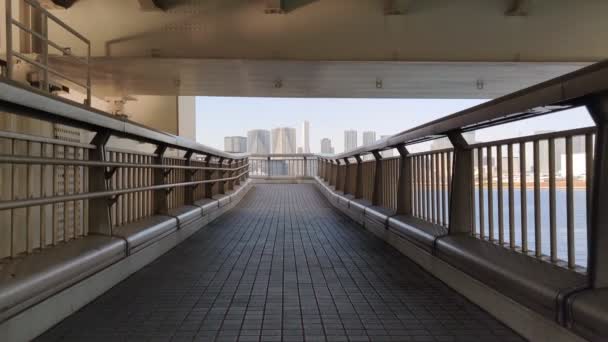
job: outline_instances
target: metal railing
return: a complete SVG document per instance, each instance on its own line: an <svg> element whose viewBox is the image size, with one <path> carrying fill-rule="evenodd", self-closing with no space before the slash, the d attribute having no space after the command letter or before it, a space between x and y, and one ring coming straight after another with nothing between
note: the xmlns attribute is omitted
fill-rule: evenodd
<svg viewBox="0 0 608 342"><path fill-rule="evenodd" d="M47 104L46 110L23 109L0 98L0 124L6 124L0 132L0 230L5 238L0 239L0 259L17 257L92 234L112 235L117 227L159 214L165 214L175 208L231 191L247 177L250 166L246 157L228 154L170 135L154 131L127 121L119 120L100 112L82 109L80 120L66 120L64 102L58 98L31 93L21 99L27 103L36 103L42 96ZM0 97L9 96L10 90L19 90L18 86L0 82L5 88ZM43 132L38 134L25 133L29 130Z"/></svg>
<svg viewBox="0 0 608 342"><path fill-rule="evenodd" d="M312 178L316 176L318 172L318 156L310 154L283 154L265 155L253 154L248 156L250 166L249 170L251 178Z"/></svg>
<svg viewBox="0 0 608 342"><path fill-rule="evenodd" d="M465 233L536 258L597 277L601 274L605 282L607 269L600 256L604 255L597 239L605 235L598 224L602 216L600 199L606 189L598 171L607 171L603 160L608 157L598 134L605 127L608 114L608 62L602 62L535 86L400 133L366 147L329 157L320 157L319 176L340 191L353 195L357 199L388 209L397 215L412 216L445 228L449 234ZM463 137L463 133L569 109L585 105L598 126L490 142L469 144ZM410 154L408 146L444 137L449 138L453 148ZM396 148L401 157L383 159L380 152ZM556 171L562 155L565 163L561 172ZM584 146L584 151L574 151L572 146ZM574 158L585 167L574 168Z"/></svg>
<svg viewBox="0 0 608 342"><path fill-rule="evenodd" d="M49 92L50 88L49 78L49 74L69 82L83 89L86 93L86 100L85 104L91 105L91 69L90 65L91 49L91 44L89 40L45 9L36 1L32 0L20 0L24 4L30 7L35 13L39 14L39 31L34 30L28 25L14 18L12 1L5 0L6 20L6 77L13 80L13 74L15 62L13 58L17 58L33 66L42 71L42 79L38 81L39 88L45 92ZM76 63L84 67L86 76L84 83L56 70L49 66L49 47L53 48L60 52L62 56L67 56ZM48 37L48 21L50 20L83 43L85 44L87 53L83 59L72 54L72 49L66 46L62 46ZM15 50L13 43L13 29L16 28L43 43L37 57L29 56L25 53Z"/></svg>

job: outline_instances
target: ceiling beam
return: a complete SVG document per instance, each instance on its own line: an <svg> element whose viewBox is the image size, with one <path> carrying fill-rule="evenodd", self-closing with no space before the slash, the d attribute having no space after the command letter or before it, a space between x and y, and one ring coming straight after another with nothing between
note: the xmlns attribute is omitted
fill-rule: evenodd
<svg viewBox="0 0 608 342"><path fill-rule="evenodd" d="M384 15L403 15L408 13L410 9L412 0L382 0L384 4Z"/></svg>
<svg viewBox="0 0 608 342"><path fill-rule="evenodd" d="M529 13L529 11L532 0L509 0L510 3L505 15L510 16L527 16Z"/></svg>

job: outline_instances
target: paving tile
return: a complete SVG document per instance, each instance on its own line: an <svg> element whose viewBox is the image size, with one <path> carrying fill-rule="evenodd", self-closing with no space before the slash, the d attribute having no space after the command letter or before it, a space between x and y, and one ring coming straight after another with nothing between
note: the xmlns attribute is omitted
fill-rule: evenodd
<svg viewBox="0 0 608 342"><path fill-rule="evenodd" d="M421 269L393 248L333 209L311 184L268 185L255 185L237 207L113 288L39 337L38 341L117 341L121 340L176 341L274 341L293 342L316 341L342 342L355 341L524 341L519 336L476 306Z"/></svg>

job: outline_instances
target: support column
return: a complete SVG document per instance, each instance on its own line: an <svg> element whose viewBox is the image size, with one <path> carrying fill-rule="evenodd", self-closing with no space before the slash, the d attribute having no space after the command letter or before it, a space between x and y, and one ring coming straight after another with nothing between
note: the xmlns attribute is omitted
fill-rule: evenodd
<svg viewBox="0 0 608 342"><path fill-rule="evenodd" d="M213 192L212 194L212 189L213 183L205 183L204 186L204 197L207 198L212 198ZM205 170L204 177L205 180L211 180L213 177L213 171L209 170ZM211 155L206 155L205 158L204 162L205 167L210 167Z"/></svg>
<svg viewBox="0 0 608 342"><path fill-rule="evenodd" d="M196 186L187 186L184 190L184 194L185 198L184 199L186 205L192 205L194 202L194 191L196 188ZM185 172L185 182L192 182L197 171L198 170L186 169ZM187 151L184 157L186 160L186 166L192 166L192 159L193 151Z"/></svg>
<svg viewBox="0 0 608 342"><path fill-rule="evenodd" d="M362 169L362 160L360 155L355 155L356 163L356 183L355 188L356 186L354 197L355 195L355 199L358 199L363 197L362 190L363 186Z"/></svg>
<svg viewBox="0 0 608 342"><path fill-rule="evenodd" d="M468 144L460 132L454 132L447 135L454 147L453 173L449 203L449 234L464 233L470 233L474 225L474 195L473 172L473 158L472 151L468 148Z"/></svg>
<svg viewBox="0 0 608 342"><path fill-rule="evenodd" d="M241 159L236 162L236 166L237 170L235 171L234 176L237 177L235 180L234 183L234 185L240 185L242 177L238 176L245 170L240 167L244 165L243 159Z"/></svg>
<svg viewBox="0 0 608 342"><path fill-rule="evenodd" d="M591 191L590 206L588 229L588 275L591 287L596 288L604 288L608 287L608 211L604 209L607 202L608 204L608 179L606 176L608 173L608 94L603 94L594 99L587 107L591 115L597 126L597 133L596 137L591 186L587 191ZM586 174L589 176L589 169Z"/></svg>
<svg viewBox="0 0 608 342"><path fill-rule="evenodd" d="M348 158L344 158L345 167L344 168L344 183L343 190L344 194L347 194L347 186L348 186L350 181L349 170L349 162Z"/></svg>
<svg viewBox="0 0 608 342"><path fill-rule="evenodd" d="M160 189L154 191L154 213L162 215L168 213L168 189ZM167 171L162 168L155 168L153 172L154 175L153 179L154 181L154 185L158 185L165 184L165 180L168 175L171 171ZM167 149L167 145L158 145L156 151L155 150L156 157L154 157L153 163L159 165L163 165L163 158L165 153Z"/></svg>
<svg viewBox="0 0 608 342"><path fill-rule="evenodd" d="M88 200L88 218L89 232L98 234L107 235L112 235L112 226L110 216L111 201L107 198L98 198ZM97 192L109 190L108 184L108 180L106 176L105 167L90 167L88 173L88 192ZM89 161L99 161L103 162L107 161L106 156L106 145L111 135L109 131L105 130L97 133L91 142L96 148L89 151Z"/></svg>
<svg viewBox="0 0 608 342"><path fill-rule="evenodd" d="M382 193L382 182L381 184L383 166L382 157L379 151L373 151L372 153L376 161L375 170L374 185L372 199L372 205L379 205L382 199L383 194Z"/></svg>
<svg viewBox="0 0 608 342"><path fill-rule="evenodd" d="M412 215L412 198L411 179L412 175L411 170L411 158L408 157L409 153L404 145L398 145L397 149L401 157L400 164L400 169L397 193L397 214L402 215Z"/></svg>
<svg viewBox="0 0 608 342"><path fill-rule="evenodd" d="M225 194L225 181L219 181L221 182L217 182L218 190L218 194ZM216 170L217 179L225 178L225 171L218 170L217 172ZM219 168L223 168L223 162L225 159L221 157L220 157L218 162L218 166Z"/></svg>

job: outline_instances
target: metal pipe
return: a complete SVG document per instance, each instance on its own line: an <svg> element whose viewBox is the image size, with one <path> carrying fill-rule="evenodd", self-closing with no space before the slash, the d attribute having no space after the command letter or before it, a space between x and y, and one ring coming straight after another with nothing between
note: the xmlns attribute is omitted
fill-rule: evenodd
<svg viewBox="0 0 608 342"><path fill-rule="evenodd" d="M219 179L195 181L169 184L155 185L129 189L123 189L98 192L56 196L49 198L42 198L8 201L0 201L0 210L5 210L35 206L72 201L117 196L142 191L146 191L159 190L177 187L194 186L192 185L202 184L223 182L234 179L248 173L248 171L246 171L237 176Z"/></svg>
<svg viewBox="0 0 608 342"><path fill-rule="evenodd" d="M550 232L550 257L553 262L557 261L557 239L556 216L556 181L555 158L555 138L549 138L548 143L549 153L548 151L549 167L549 210Z"/></svg>
<svg viewBox="0 0 608 342"><path fill-rule="evenodd" d="M142 164L134 163L89 161L85 160L60 159L54 158L46 158L23 156L0 155L0 163L29 164L61 165L72 166L104 167L129 168L140 168ZM181 165L158 165L152 164L150 165L146 165L147 168L174 169L201 170L226 171L231 171L236 170L230 168L208 167L204 167ZM249 163L240 167L236 168L237 171L248 167Z"/></svg>
<svg viewBox="0 0 608 342"><path fill-rule="evenodd" d="M574 180L573 179L573 159L572 136L568 136L566 139L566 180L567 218L567 248L568 258L567 260L569 268L575 268L575 257L574 224L574 210L573 187Z"/></svg>

